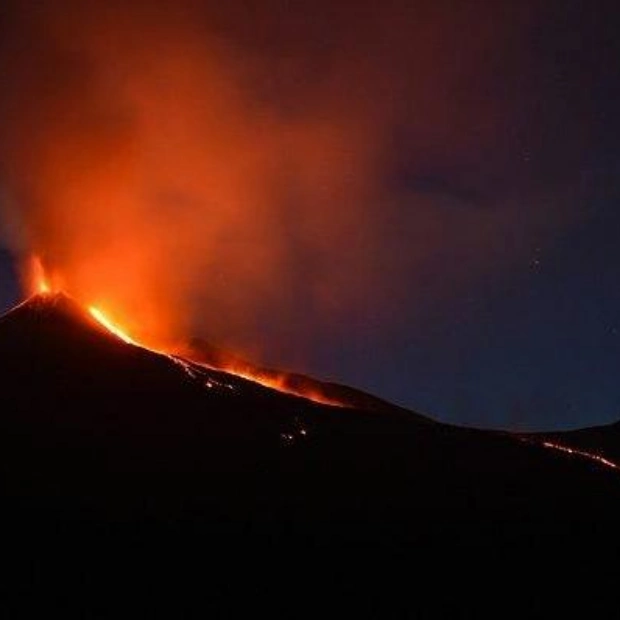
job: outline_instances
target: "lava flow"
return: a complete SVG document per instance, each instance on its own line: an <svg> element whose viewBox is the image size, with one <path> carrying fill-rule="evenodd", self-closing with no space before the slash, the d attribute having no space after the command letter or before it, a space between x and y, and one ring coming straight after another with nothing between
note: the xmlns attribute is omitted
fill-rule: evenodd
<svg viewBox="0 0 620 620"><path fill-rule="evenodd" d="M99 309L93 306L89 306L89 313L102 325L109 331L125 342L132 345L141 346L124 331L116 325Z"/></svg>
<svg viewBox="0 0 620 620"><path fill-rule="evenodd" d="M612 469L616 470L620 469L619 465L599 455L558 444L547 441L545 441L541 444L546 448L563 452L567 454L578 456L595 462Z"/></svg>
<svg viewBox="0 0 620 620"><path fill-rule="evenodd" d="M290 382L287 373L271 371L257 371L253 372L245 367L239 368L234 365L225 365L218 369L278 391L308 399L321 404L330 406L341 407L346 406L344 403L328 398L315 389L297 389L289 385Z"/></svg>
<svg viewBox="0 0 620 620"><path fill-rule="evenodd" d="M321 404L340 407L348 406L344 403L327 397L317 389L293 387L290 383L288 373L255 369L249 364L237 365L226 363L214 366L192 360L192 364L206 368L225 372L259 384L265 387L313 401ZM188 374L192 375L182 357L175 353L145 345L137 341L123 328L97 305L86 305L87 311L97 323L125 343L142 348L167 357L172 361L185 369ZM31 296L45 296L55 293L60 293L61 289L57 284L56 280L51 281L39 257L35 257L31 260L30 273L30 282Z"/></svg>
<svg viewBox="0 0 620 620"><path fill-rule="evenodd" d="M588 460L613 470L620 470L620 465L604 457L597 454L574 448L548 441L543 441L539 443L536 441L526 437L522 437L521 440L534 445L540 445L545 448L587 460Z"/></svg>

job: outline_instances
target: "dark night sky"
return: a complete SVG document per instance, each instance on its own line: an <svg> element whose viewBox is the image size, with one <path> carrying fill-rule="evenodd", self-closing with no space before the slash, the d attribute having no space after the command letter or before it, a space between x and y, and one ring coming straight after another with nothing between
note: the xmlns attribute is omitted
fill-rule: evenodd
<svg viewBox="0 0 620 620"><path fill-rule="evenodd" d="M620 101L620 10L611 2L552 1L536 3L499 1L473 3L466 13L443 1L426 25L415 22L415 3L382 2L386 27L370 37L358 3L343 3L338 25L324 14L329 3L266 3L264 11L245 21L234 12L218 15L218 36L234 41L237 50L251 50L272 75L257 92L278 110L278 118L295 116L298 105L306 105L306 84L319 66L330 65L334 81L322 87L315 114L335 115L336 100L346 107L347 97L338 91L339 70L346 84L358 57L362 67L353 83L357 98L370 101L353 115L377 129L363 147L381 149L381 191L365 197L359 214L371 213L369 231L380 221L374 271L390 282L363 290L345 316L335 316L324 333L321 320L306 319L310 294L296 292L257 310L268 343L278 330L266 324L277 306L287 344L260 347L266 362L287 364L361 388L441 420L459 424L516 429L550 429L591 425L620 420L620 222L618 178L620 171L620 123L617 112ZM0 237L0 305L4 310L20 299L15 258L27 251L12 227ZM315 246L296 245L292 282L325 269L329 262L315 262ZM0 131L4 143L0 160L7 194L16 195L10 164L16 145ZM8 91L19 88L14 73L14 51L0 50ZM6 127L15 123L10 105L0 102ZM364 64L368 36L373 54L386 58ZM21 32L11 14L5 32ZM194 319L194 331L214 335ZM305 196L302 185L286 198ZM339 41L351 56L343 63ZM31 53L27 43L19 44L25 57ZM301 357L290 352L300 346L305 351ZM287 238L298 230L286 224ZM290 52L290 63L278 64ZM350 258L354 274L357 253ZM312 105L303 114L312 119Z"/></svg>

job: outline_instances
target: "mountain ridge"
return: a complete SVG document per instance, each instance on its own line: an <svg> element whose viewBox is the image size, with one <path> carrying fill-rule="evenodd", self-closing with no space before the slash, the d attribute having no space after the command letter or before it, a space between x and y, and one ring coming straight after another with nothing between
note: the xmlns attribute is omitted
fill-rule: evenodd
<svg viewBox="0 0 620 620"><path fill-rule="evenodd" d="M267 388L245 379L192 362L125 343L96 324L83 308L64 297L29 300L0 319L0 392L3 406L0 415L0 498L8 508L2 517L20 520L115 522L199 523L237 534L250 528L272 537L285 530L314 540L413 541L455 522L521 524L567 519L611 521L620 517L620 487L616 473L597 463L549 449L511 434L449 426L397 408L380 411L328 406Z"/></svg>

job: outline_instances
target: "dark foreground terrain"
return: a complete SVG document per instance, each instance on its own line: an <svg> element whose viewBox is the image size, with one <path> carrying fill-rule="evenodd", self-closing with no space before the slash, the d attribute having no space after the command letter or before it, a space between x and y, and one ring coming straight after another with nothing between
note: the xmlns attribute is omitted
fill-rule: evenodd
<svg viewBox="0 0 620 620"><path fill-rule="evenodd" d="M620 474L615 470L578 457L549 450L511 435L459 428L442 424L403 409L366 410L326 406L274 391L240 378L123 343L96 323L70 299L60 295L32 299L0 320L1 465L5 518L106 523L156 521L218 524L219 528L247 528L270 535L282 530L299 535L374 540L408 540L424 536L428 528L458 522L526 522L536 520L616 519L620 510ZM595 450L598 442L588 442L588 449Z"/></svg>
<svg viewBox="0 0 620 620"><path fill-rule="evenodd" d="M620 472L593 460L543 447L536 438L446 426L417 414L386 405L366 409L327 406L277 392L223 372L126 344L97 324L68 297L57 295L33 298L0 319L0 395L0 488L3 530L11 543L55 547L55 558L62 557L68 537L88 540L75 562L86 562L102 550L114 557L114 573L133 569L126 555L128 548L142 559L133 578L144 579L146 558L172 552L165 565L169 571L188 570L188 557L215 570L220 577L248 569L247 560L237 563L234 549L256 549L252 566L278 562L285 573L289 559L310 552L315 560L324 559L323 550L356 549L351 558L369 545L400 554L406 549L430 550L462 547L475 554L502 541L525 542L543 549L551 533L575 539L576 532L597 532L608 541L616 533L620 509ZM608 455L620 457L618 450L605 446ZM590 450L598 449L599 440L587 442ZM277 546L287 559L274 555ZM334 567L326 561L322 574Z"/></svg>

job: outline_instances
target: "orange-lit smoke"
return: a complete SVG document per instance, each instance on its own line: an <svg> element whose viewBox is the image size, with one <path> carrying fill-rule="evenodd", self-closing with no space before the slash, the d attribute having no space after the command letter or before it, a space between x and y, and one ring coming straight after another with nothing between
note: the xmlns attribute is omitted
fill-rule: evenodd
<svg viewBox="0 0 620 620"><path fill-rule="evenodd" d="M2 167L23 236L23 251L38 253L50 270L61 275L64 289L78 298L109 309L140 340L159 346L189 332L188 321L203 321L216 336L239 335L248 342L262 320L289 299L293 289L300 287L322 313L362 289L352 276L352 261L366 263L368 225L355 203L363 204L369 191L372 125L367 129L355 109L337 108L319 86L312 108L280 110L264 91L274 67L212 32L207 22L199 28L193 3L141 5L136 8L101 2L62 2L52 8L30 6L20 12L19 47L27 36L30 49L9 68L14 89L2 108L17 120L2 136L12 147ZM298 254L318 272L298 282Z"/></svg>
<svg viewBox="0 0 620 620"><path fill-rule="evenodd" d="M495 114L490 97L454 100L471 76L496 75L489 51L508 32L519 33L519 16L472 17L442 4L423 10L409 2L355 3L264 3L255 12L248 3L201 2L197 0L130 2L94 0L41 3L8 2L6 32L0 32L0 68L2 73L0 173L4 191L3 221L10 221L10 239L21 256L36 254L68 293L96 308L105 308L135 340L159 348L200 330L209 338L249 353L267 349L272 356L304 347L295 338L339 337L349 327L369 334L368 323L392 325L406 295L416 292L416 308L429 299L428 282L443 282L453 296L472 273L496 264L512 221L502 212L461 209L457 193L423 177L438 159L467 155L468 165L457 174L462 183L476 160L489 162L488 149L496 144L497 124L510 113ZM390 162L404 126L414 148L406 161L422 175L422 190L390 186ZM460 268L439 278L445 259ZM411 322L410 307L399 320Z"/></svg>
<svg viewBox="0 0 620 620"><path fill-rule="evenodd" d="M326 394L320 383L305 379L304 384L299 386L299 378L283 371L277 371L269 369L262 369L231 355L224 356L222 352L218 357L217 363L211 365L211 367L231 373L235 375L273 389L290 394L308 399L318 403L334 406L346 406L346 399L337 399ZM42 262L38 256L33 256L30 261L30 268L28 276L30 296L46 296L57 293L66 294L60 287L54 285L47 274ZM141 347L145 346L135 340L102 309L94 306L86 306L85 308L94 320L107 331L127 344ZM185 368L187 362L168 351L153 350L154 352L165 355ZM192 350L182 352L192 358ZM81 300L75 300L79 304Z"/></svg>

